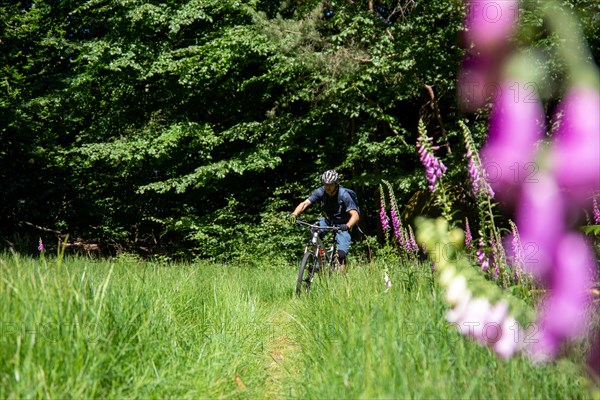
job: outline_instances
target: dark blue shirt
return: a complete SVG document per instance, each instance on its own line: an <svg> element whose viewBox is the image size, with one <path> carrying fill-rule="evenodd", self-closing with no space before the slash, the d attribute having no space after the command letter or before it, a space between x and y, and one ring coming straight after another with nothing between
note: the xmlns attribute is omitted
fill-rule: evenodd
<svg viewBox="0 0 600 400"><path fill-rule="evenodd" d="M349 210L359 210L349 193L340 186L339 187L337 193L332 197L327 194L323 186L311 192L313 193L307 198L313 204L319 200L323 214L328 221L333 224L344 224L348 222L350 218Z"/></svg>

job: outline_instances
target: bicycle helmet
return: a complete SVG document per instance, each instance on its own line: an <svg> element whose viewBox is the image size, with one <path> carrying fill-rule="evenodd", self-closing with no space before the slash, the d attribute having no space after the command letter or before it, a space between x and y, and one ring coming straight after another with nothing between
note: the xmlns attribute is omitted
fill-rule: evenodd
<svg viewBox="0 0 600 400"><path fill-rule="evenodd" d="M328 170L323 174L321 179L323 184L337 184L338 182L338 173L334 170Z"/></svg>

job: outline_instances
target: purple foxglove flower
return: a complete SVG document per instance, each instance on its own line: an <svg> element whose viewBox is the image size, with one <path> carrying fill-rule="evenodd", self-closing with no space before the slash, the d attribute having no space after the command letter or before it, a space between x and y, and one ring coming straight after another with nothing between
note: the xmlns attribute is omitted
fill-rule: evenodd
<svg viewBox="0 0 600 400"><path fill-rule="evenodd" d="M386 231L390 229L389 218L387 214L385 206L385 202L382 193L381 197L380 208L380 219L383 231Z"/></svg>
<svg viewBox="0 0 600 400"><path fill-rule="evenodd" d="M394 230L395 237L399 238L401 235L401 230L400 223L395 206L392 203L391 211L392 223Z"/></svg>
<svg viewBox="0 0 600 400"><path fill-rule="evenodd" d="M510 221L512 234L507 235L504 239L504 247L506 255L510 260L510 264L512 268L515 285L519 283L521 274L524 267L525 260L524 255L524 251L516 225Z"/></svg>
<svg viewBox="0 0 600 400"><path fill-rule="evenodd" d="M487 271L489 268L489 261L486 257L481 264L481 267L482 271Z"/></svg>
<svg viewBox="0 0 600 400"><path fill-rule="evenodd" d="M490 118L488 138L481 152L483 166L487 173L489 182L493 190L500 195L503 200L511 202L516 194L516 189L525 181L534 181L529 170L537 171L536 165L531 162L534 158L535 143L543 137L544 133L543 125L544 115L541 103L536 93L529 87L519 82L504 82L500 87L499 91L494 101Z"/></svg>
<svg viewBox="0 0 600 400"><path fill-rule="evenodd" d="M478 249L476 253L477 259L477 263L480 265L484 262L485 258L485 253L482 249Z"/></svg>
<svg viewBox="0 0 600 400"><path fill-rule="evenodd" d="M411 245L409 233L406 229L403 229L403 235L402 233L403 239L403 243L405 252L408 254L410 254L411 250Z"/></svg>
<svg viewBox="0 0 600 400"><path fill-rule="evenodd" d="M492 264L494 268L494 278L498 278L500 275L500 264L498 261L496 257L492 257Z"/></svg>
<svg viewBox="0 0 600 400"><path fill-rule="evenodd" d="M472 247L472 240L473 242L472 235L470 229L470 228L467 217L466 219L465 217L465 245L467 249L471 249Z"/></svg>
<svg viewBox="0 0 600 400"><path fill-rule="evenodd" d="M469 158L468 170L470 178L471 178L473 194L476 195L478 194L480 189L479 184L479 172L472 158Z"/></svg>
<svg viewBox="0 0 600 400"><path fill-rule="evenodd" d="M466 10L466 14L464 25L466 29L465 36L468 45L473 44L476 50L489 53L498 50L498 47L505 47L510 38L515 32L518 19L519 5L518 0L465 0Z"/></svg>
<svg viewBox="0 0 600 400"><path fill-rule="evenodd" d="M429 184L428 189L435 193L436 187L436 181L443 176L447 169L443 163L434 156L432 152L438 146L432 146L428 143L432 140L427 137L419 137L417 144L418 151L420 155L420 160L425 167L426 177Z"/></svg>
<svg viewBox="0 0 600 400"><path fill-rule="evenodd" d="M564 201L552 176L544 173L539 175L537 183L526 183L523 187L516 216L516 223L519 228L520 241L525 253L525 266L528 271L538 278L543 279L552 267L553 263L552 255L558 242L565 232L565 211Z"/></svg>
<svg viewBox="0 0 600 400"><path fill-rule="evenodd" d="M39 239L38 250L39 252L43 252L44 250L44 246L41 238Z"/></svg>
<svg viewBox="0 0 600 400"><path fill-rule="evenodd" d="M593 210L594 220L595 224L600 224L600 210L598 207L598 205L596 197L594 197L593 200Z"/></svg>
<svg viewBox="0 0 600 400"><path fill-rule="evenodd" d="M518 234L515 232L513 232L513 236L511 242L511 246L514 256L514 263L516 267L520 267L522 266L524 261L523 258L523 251Z"/></svg>
<svg viewBox="0 0 600 400"><path fill-rule="evenodd" d="M482 239L481 240L480 238L478 243L479 247L476 253L477 258L477 262L480 266L483 271L485 271L489 269L489 261L487 256L483 248L484 247L484 243Z"/></svg>
<svg viewBox="0 0 600 400"><path fill-rule="evenodd" d="M382 228L383 231L386 231L390 229L389 220L389 219L386 212L385 213L385 209L381 208L383 209L380 209L380 216Z"/></svg>
<svg viewBox="0 0 600 400"><path fill-rule="evenodd" d="M444 165L442 161L439 161L439 169L441 170L442 174L446 172L447 171L447 167Z"/></svg>
<svg viewBox="0 0 600 400"><path fill-rule="evenodd" d="M418 253L419 248L416 242L414 235L414 233L411 226L409 225L408 229L409 233L410 248L414 253Z"/></svg>
<svg viewBox="0 0 600 400"><path fill-rule="evenodd" d="M568 189L572 195L572 199L580 203L591 193L597 192L600 188L600 92L592 88L584 86L575 86L567 94L559 105L556 116L559 126L555 134L552 156L553 170L560 187Z"/></svg>

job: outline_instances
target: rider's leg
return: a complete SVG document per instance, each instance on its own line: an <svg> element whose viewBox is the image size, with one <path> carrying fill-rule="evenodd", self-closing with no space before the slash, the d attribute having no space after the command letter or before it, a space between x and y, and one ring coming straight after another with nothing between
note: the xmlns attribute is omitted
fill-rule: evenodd
<svg viewBox="0 0 600 400"><path fill-rule="evenodd" d="M338 249L338 261L340 264L344 264L346 261L346 257L347 253L345 251L341 250Z"/></svg>

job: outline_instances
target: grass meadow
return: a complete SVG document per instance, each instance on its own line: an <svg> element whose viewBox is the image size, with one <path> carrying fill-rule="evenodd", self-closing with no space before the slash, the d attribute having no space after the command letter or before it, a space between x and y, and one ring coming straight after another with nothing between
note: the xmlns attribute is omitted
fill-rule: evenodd
<svg viewBox="0 0 600 400"><path fill-rule="evenodd" d="M351 266L346 275L316 280L310 295L297 298L294 293L297 266L281 264L250 267L206 263L174 264L155 263L127 257L105 260L66 257L28 258L6 253L0 257L0 399L45 398L193 398L276 399L493 398L590 398L591 392L577 356L547 365L533 365L521 356L508 361L497 358L491 351L461 337L444 319L445 307L429 266L379 262ZM386 292L383 284L382 269L387 266L394 286Z"/></svg>

